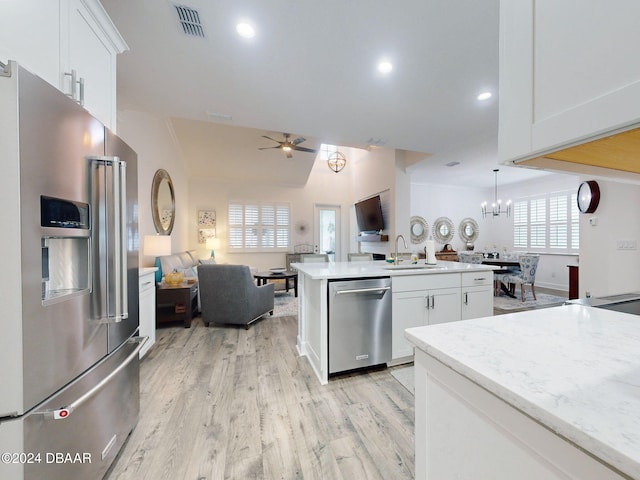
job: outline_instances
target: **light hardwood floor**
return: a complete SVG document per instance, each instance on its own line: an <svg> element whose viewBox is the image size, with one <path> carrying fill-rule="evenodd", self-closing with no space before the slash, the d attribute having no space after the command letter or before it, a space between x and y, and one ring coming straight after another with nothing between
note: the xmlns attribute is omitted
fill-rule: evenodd
<svg viewBox="0 0 640 480"><path fill-rule="evenodd" d="M327 386L320 385L305 358L298 357L295 347L297 325L295 317L266 318L248 329L229 327L205 327L200 319L195 319L190 330L180 326L158 329L156 343L141 363L141 411L139 421L107 477L111 480L174 479L214 480L225 479L333 479L414 479L414 397L391 376L389 369L333 378Z"/></svg>

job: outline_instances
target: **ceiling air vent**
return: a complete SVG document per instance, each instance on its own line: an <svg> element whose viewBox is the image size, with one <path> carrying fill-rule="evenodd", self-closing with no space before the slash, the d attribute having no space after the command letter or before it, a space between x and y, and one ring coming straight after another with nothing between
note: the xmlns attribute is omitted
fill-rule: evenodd
<svg viewBox="0 0 640 480"><path fill-rule="evenodd" d="M205 37L199 14L197 10L186 6L175 5L176 10L184 33L187 35L199 37Z"/></svg>

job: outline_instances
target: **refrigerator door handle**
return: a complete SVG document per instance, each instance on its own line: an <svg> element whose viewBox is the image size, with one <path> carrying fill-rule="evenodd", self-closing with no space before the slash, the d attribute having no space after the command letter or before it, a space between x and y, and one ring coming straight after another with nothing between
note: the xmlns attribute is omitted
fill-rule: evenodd
<svg viewBox="0 0 640 480"><path fill-rule="evenodd" d="M52 420L59 420L67 418L79 407L97 393L124 369L135 359L138 357L140 351L150 337L144 337L132 337L127 343L139 343L136 347L119 366L112 371L98 383L81 396L66 406L55 409L51 409L33 412L33 414L43 415L45 419Z"/></svg>
<svg viewBox="0 0 640 480"><path fill-rule="evenodd" d="M126 174L126 163L118 157L87 157L92 165L91 197L92 201L92 226L91 233L93 253L94 271L93 277L94 281L93 319L103 323L117 323L128 318L127 275Z"/></svg>

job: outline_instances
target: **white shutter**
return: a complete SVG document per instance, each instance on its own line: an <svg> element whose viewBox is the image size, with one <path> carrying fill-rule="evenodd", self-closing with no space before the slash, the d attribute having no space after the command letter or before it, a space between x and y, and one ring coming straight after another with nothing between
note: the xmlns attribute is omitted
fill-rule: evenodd
<svg viewBox="0 0 640 480"><path fill-rule="evenodd" d="M556 249L566 249L568 246L568 196L566 194L554 195L549 198L549 247Z"/></svg>
<svg viewBox="0 0 640 480"><path fill-rule="evenodd" d="M276 208L276 247L283 248L289 248L289 238L290 218L289 209L288 205L278 205Z"/></svg>
<svg viewBox="0 0 640 480"><path fill-rule="evenodd" d="M230 203L228 207L228 249L238 249L244 247L243 234L243 205L239 204L232 204Z"/></svg>
<svg viewBox="0 0 640 480"><path fill-rule="evenodd" d="M228 204L228 235L229 249L247 249L268 251L275 248L284 249L289 248L290 212L290 205L282 204L278 205L234 202Z"/></svg>
<svg viewBox="0 0 640 480"><path fill-rule="evenodd" d="M528 201L524 200L525 201L516 201L514 204L514 239L513 237L514 244L514 248L528 248Z"/></svg>

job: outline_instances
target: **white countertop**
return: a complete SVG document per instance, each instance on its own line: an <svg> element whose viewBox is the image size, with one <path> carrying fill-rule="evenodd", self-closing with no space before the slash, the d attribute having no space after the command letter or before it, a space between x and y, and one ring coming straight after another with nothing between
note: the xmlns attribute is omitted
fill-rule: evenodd
<svg viewBox="0 0 640 480"><path fill-rule="evenodd" d="M140 267L139 270L139 276L142 276L146 274L152 273L157 271L159 269L156 267Z"/></svg>
<svg viewBox="0 0 640 480"><path fill-rule="evenodd" d="M640 478L640 317L581 305L569 305L558 307L409 329L405 331L406 338L415 346L591 454L634 478Z"/></svg>
<svg viewBox="0 0 640 480"><path fill-rule="evenodd" d="M408 262L401 263L398 270L395 265L383 261L352 262L306 263L296 263L292 264L296 269L314 279L356 278L361 277L418 275L486 271L493 270L501 268L492 265L474 264L444 261L439 261L433 266L424 264L424 260L419 261L417 265L412 265Z"/></svg>

